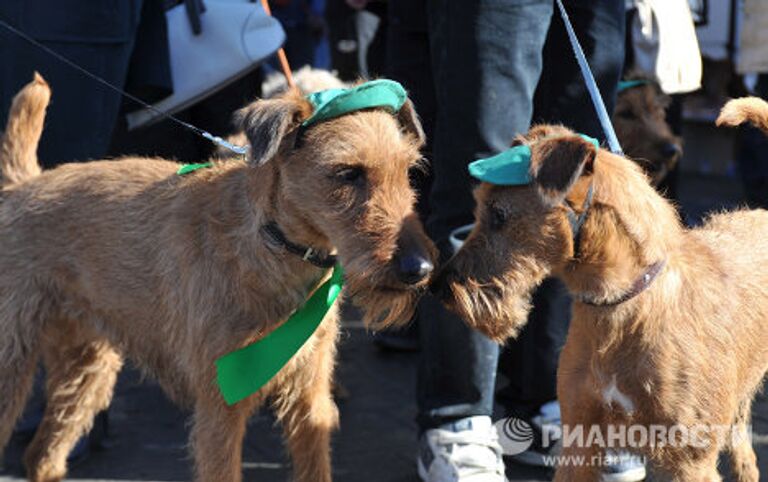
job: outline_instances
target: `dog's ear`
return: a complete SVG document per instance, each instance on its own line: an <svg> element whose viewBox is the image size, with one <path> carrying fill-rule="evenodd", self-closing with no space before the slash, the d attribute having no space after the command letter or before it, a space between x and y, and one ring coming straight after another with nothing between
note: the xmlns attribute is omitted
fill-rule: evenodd
<svg viewBox="0 0 768 482"><path fill-rule="evenodd" d="M594 163L597 152L595 145L576 135L564 137L557 137L536 142L531 149L531 166L534 183L541 197L547 205L554 206L560 204L578 179L583 174L592 174Z"/></svg>
<svg viewBox="0 0 768 482"><path fill-rule="evenodd" d="M260 165L275 157L282 150L293 146L297 129L303 120L309 117L312 108L308 101L299 95L290 92L279 98L264 100L259 100L237 111L235 115L235 123L245 133L250 145L250 152L249 161L256 165Z"/></svg>
<svg viewBox="0 0 768 482"><path fill-rule="evenodd" d="M405 130L407 132L413 135L417 139L419 146L423 146L427 140L421 124L420 120L410 99L407 99L398 112L397 116L398 120Z"/></svg>

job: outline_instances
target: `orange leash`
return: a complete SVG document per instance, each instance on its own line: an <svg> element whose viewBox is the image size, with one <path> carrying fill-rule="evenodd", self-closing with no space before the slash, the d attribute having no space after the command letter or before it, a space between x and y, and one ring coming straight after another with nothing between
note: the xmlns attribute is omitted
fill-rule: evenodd
<svg viewBox="0 0 768 482"><path fill-rule="evenodd" d="M283 48L279 48L277 52L278 58L280 62L282 70L287 82L290 87L296 87L292 75L292 73L287 57ZM267 14L271 16L271 10L268 3L268 0L261 0L261 4Z"/></svg>

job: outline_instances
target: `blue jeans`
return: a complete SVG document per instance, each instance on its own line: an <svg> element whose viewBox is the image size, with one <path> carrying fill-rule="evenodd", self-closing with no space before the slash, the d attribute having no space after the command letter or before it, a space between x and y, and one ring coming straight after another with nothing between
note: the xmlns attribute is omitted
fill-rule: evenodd
<svg viewBox="0 0 768 482"><path fill-rule="evenodd" d="M516 134L526 132L532 122L561 122L589 135L602 138L602 133L577 65L552 0L427 0L428 28L437 107L433 143L433 179L427 229L440 248L443 260L451 255L447 240L450 230L473 221L472 183L466 170L470 161L506 149ZM418 424L423 431L463 417L491 414L499 347L484 336L468 328L461 319L448 312L434 298L426 297L420 307L420 328L422 347L418 391ZM624 59L624 2L619 0L565 1L610 112ZM550 362L544 371L519 382L538 391L534 396L554 398L556 361L567 330L568 316L539 317L531 316L534 323L552 323L554 330L526 328L523 332L555 334L539 348L538 358L546 357ZM526 343L538 344L536 337Z"/></svg>

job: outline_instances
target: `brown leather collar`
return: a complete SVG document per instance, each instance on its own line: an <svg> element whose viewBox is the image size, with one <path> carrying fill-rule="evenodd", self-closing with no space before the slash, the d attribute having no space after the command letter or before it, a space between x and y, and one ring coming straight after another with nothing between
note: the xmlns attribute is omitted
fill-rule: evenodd
<svg viewBox="0 0 768 482"><path fill-rule="evenodd" d="M630 300L637 296L648 288L658 276L665 265L665 260L660 260L648 266L640 276L635 280L630 289L617 299L612 301L597 301L589 299L583 296L576 295L577 301L591 306L600 307L608 307L615 306Z"/></svg>

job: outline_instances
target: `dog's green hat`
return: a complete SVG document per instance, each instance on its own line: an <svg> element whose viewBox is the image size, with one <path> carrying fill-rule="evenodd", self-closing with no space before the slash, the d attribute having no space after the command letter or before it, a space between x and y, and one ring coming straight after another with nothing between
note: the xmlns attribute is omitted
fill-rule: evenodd
<svg viewBox="0 0 768 482"><path fill-rule="evenodd" d="M652 83L648 80L638 79L636 80L625 80L619 81L617 88L617 93L626 90L636 87Z"/></svg>
<svg viewBox="0 0 768 482"><path fill-rule="evenodd" d="M530 168L531 156L531 148L527 145L518 145L497 155L470 163L468 167L471 176L481 181L496 185L509 186L530 184L531 180ZM578 135L591 143L599 150L599 142L595 139L583 134Z"/></svg>
<svg viewBox="0 0 768 482"><path fill-rule="evenodd" d="M393 113L398 112L407 99L407 93L400 83L386 79L379 79L363 83L350 89L331 89L318 92L308 95L307 98L314 107L314 113L301 124L306 127L319 122L331 119L359 110L371 108L384 108Z"/></svg>

